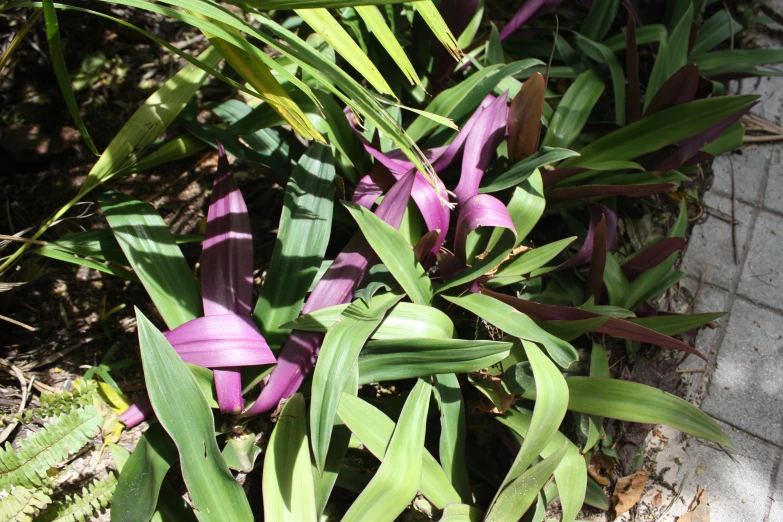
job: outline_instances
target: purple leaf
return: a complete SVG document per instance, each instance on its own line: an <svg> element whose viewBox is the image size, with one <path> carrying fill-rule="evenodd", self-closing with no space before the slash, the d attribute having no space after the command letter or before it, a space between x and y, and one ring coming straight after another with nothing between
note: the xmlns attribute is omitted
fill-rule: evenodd
<svg viewBox="0 0 783 522"><path fill-rule="evenodd" d="M663 83L648 106L644 114L645 117L653 114L659 111L676 105L693 101L699 84L699 70L697 65L693 64L686 64L677 71Z"/></svg>
<svg viewBox="0 0 783 522"><path fill-rule="evenodd" d="M153 414L153 409L149 397L145 396L132 405L121 414L119 415L119 419L126 427L131 428L137 425Z"/></svg>
<svg viewBox="0 0 783 522"><path fill-rule="evenodd" d="M253 277L253 259L252 232L247 207L232 175L223 147L218 144L219 166L210 201L201 261L202 285L202 297L205 315L218 315L230 313L250 315L251 309Z"/></svg>
<svg viewBox="0 0 783 522"><path fill-rule="evenodd" d="M603 285L603 276L606 265L607 248L593 248L586 284L586 298L594 297L594 304L599 304ZM594 245L599 245L606 244L606 215L602 213L601 220L595 229L594 238Z"/></svg>
<svg viewBox="0 0 783 522"><path fill-rule="evenodd" d="M463 126L449 145L441 152L436 149L432 149L438 153L437 157L433 159L433 168L437 174L450 166L453 161L462 150L466 141L473 131L473 129L484 110L496 100L495 96L488 94Z"/></svg>
<svg viewBox="0 0 783 522"><path fill-rule="evenodd" d="M466 243L468 235L479 227L498 227L510 229L515 232L515 228L505 205L495 197L488 194L479 194L470 198L460 211L456 227L454 250L457 255L465 264L473 265L473 259L466 259Z"/></svg>
<svg viewBox="0 0 783 522"><path fill-rule="evenodd" d="M264 338L259 332L250 318L234 314L202 316L163 334L185 362L209 368L221 368L254 365L273 364L275 359Z"/></svg>
<svg viewBox="0 0 783 522"><path fill-rule="evenodd" d="M566 201L600 196L621 195L636 198L644 197L668 191L675 186L670 183L651 183L649 184L615 185L593 185L579 186L559 189L555 189L545 192L546 201L549 205Z"/></svg>
<svg viewBox="0 0 783 522"><path fill-rule="evenodd" d="M395 180L387 168L381 164L376 164L368 174L362 177L356 187L351 201L366 208L371 209L376 201L383 193L386 190L394 184Z"/></svg>
<svg viewBox="0 0 783 522"><path fill-rule="evenodd" d="M563 167L557 168L551 171L542 171L543 187L548 188L555 184L578 174L589 171L590 169L586 167Z"/></svg>
<svg viewBox="0 0 783 522"><path fill-rule="evenodd" d="M485 171L489 166L499 144L504 139L508 114L508 107L506 103L507 93L499 97L483 110L476 120L465 142L460 180L454 192L459 205L464 205L466 201L477 194L479 185Z"/></svg>
<svg viewBox="0 0 783 522"><path fill-rule="evenodd" d="M676 237L674 238L665 238L652 244L640 251L632 258L624 263L621 267L626 276L631 279L656 266L665 260L672 254L683 249L686 243L684 238Z"/></svg>
<svg viewBox="0 0 783 522"><path fill-rule="evenodd" d="M592 319L598 317L602 317L601 314L576 308L538 303L495 292L482 287L479 292L492 297L512 306L517 310L528 315L536 321L554 321L563 320L568 321ZM703 354L686 343L644 327L619 318L609 317L603 325L593 330L594 332L675 349L696 355L701 358L706 360Z"/></svg>
<svg viewBox="0 0 783 522"><path fill-rule="evenodd" d="M294 394L313 367L325 334L295 330L291 333L282 350L278 359L278 363L254 404L244 414L255 415L275 408L281 399L287 398ZM316 286L303 307L302 314L306 314L326 307L350 302L353 295L376 256L366 239L358 232L338 256ZM395 228L399 228L415 182L414 171L405 175L392 187L375 212L376 215Z"/></svg>
<svg viewBox="0 0 783 522"><path fill-rule="evenodd" d="M510 160L515 163L535 153L538 147L540 135L541 120L545 103L546 81L541 73L536 73L523 83L518 93L514 98L508 112L508 148Z"/></svg>
<svg viewBox="0 0 783 522"><path fill-rule="evenodd" d="M608 252L613 245L617 226L617 217L614 211L598 203L590 203L591 219L586 237L582 246L575 256L559 267L557 271L581 265L587 262L592 258L593 250L597 237L596 230L600 223L605 219L606 232L605 239L605 251Z"/></svg>
<svg viewBox="0 0 783 522"><path fill-rule="evenodd" d="M499 37L501 41L505 39L512 34L544 7L550 7L559 5L563 0L527 0L514 15L507 25L500 32Z"/></svg>
<svg viewBox="0 0 783 522"><path fill-rule="evenodd" d="M736 122L738 121L759 102L755 102L744 109L725 119L697 134L680 142L675 146L666 148L660 152L644 166L649 170L660 171L668 171L677 169L692 157L698 153L701 148L717 139Z"/></svg>

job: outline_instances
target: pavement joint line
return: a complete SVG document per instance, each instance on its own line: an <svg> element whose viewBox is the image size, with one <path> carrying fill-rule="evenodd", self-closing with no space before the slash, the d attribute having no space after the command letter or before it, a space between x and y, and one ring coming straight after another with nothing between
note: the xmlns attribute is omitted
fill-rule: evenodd
<svg viewBox="0 0 783 522"><path fill-rule="evenodd" d="M755 439L760 442L767 445L772 447L779 451L783 451L783 445L769 440L765 438L747 431L746 429L739 427L732 423L716 415L709 415L712 419L720 422L732 428L732 432L740 433L747 437Z"/></svg>
<svg viewBox="0 0 783 522"><path fill-rule="evenodd" d="M747 236L743 244L739 249L740 256L737 273L728 291L726 306L726 313L730 315L738 295L737 292L749 252L758 216L761 211L760 207L753 205L751 209L750 221L748 225ZM711 391L711 378L718 364L721 351L728 329L728 324L718 332L714 341L715 351L715 364L703 373L697 389L701 388L705 391L698 402L698 406ZM765 161L762 178L756 198L763 203L767 187L772 159L772 154L768 153ZM774 145L764 146L765 149Z"/></svg>
<svg viewBox="0 0 783 522"><path fill-rule="evenodd" d="M774 209L763 206L759 209L765 212L773 215L780 218L783 218L783 213L779 210Z"/></svg>
<svg viewBox="0 0 783 522"><path fill-rule="evenodd" d="M762 308L777 315L783 316L783 309L772 306L768 304L758 302L740 293L736 293L736 297L754 306L755 307Z"/></svg>
<svg viewBox="0 0 783 522"><path fill-rule="evenodd" d="M781 455L779 454L774 463L771 472L771 476L769 488L766 497L764 515L765 516L764 520L769 520L774 502L775 492L778 486L777 480L781 463Z"/></svg>

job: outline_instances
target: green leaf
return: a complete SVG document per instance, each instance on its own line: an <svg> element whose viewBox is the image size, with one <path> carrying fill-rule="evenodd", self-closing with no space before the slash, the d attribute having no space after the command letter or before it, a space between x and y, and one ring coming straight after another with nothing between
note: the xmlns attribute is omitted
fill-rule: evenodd
<svg viewBox="0 0 783 522"><path fill-rule="evenodd" d="M361 384L428 376L449 373L465 373L474 372L494 365L507 357L512 347L512 343L480 340L446 339L397 339L385 341L372 341L368 343L359 356L358 364Z"/></svg>
<svg viewBox="0 0 783 522"><path fill-rule="evenodd" d="M307 437L305 402L303 395L298 393L291 397L284 406L270 439L265 458L262 479L264 514L264 520L284 522L317 522L315 499L315 493Z"/></svg>
<svg viewBox="0 0 783 522"><path fill-rule="evenodd" d="M261 293L253 313L254 318L266 340L273 346L281 345L287 336L288 328L281 328L283 324L296 318L300 313L306 294L323 260L331 231L333 209L334 179L335 173L331 151L327 146L314 143L300 159L288 182L274 250Z"/></svg>
<svg viewBox="0 0 783 522"><path fill-rule="evenodd" d="M416 258L411 246L399 232L379 218L368 209L352 203L344 202L344 205L355 219L367 241L413 302L422 305L430 304L433 294L432 284L421 264Z"/></svg>
<svg viewBox="0 0 783 522"><path fill-rule="evenodd" d="M757 100L757 96L727 96L698 100L662 110L597 139L579 151L582 156L566 160L560 167L582 166L607 161L620 161L633 159L683 140L700 132L742 110Z"/></svg>
<svg viewBox="0 0 783 522"><path fill-rule="evenodd" d="M580 32L585 37L598 43L603 40L616 18L620 3L619 0L596 0L592 5L581 25Z"/></svg>
<svg viewBox="0 0 783 522"><path fill-rule="evenodd" d="M783 50L777 49L752 49L750 50L726 50L711 52L697 57L693 61L699 68L701 74L708 77L737 72L752 71L754 66L766 65L783 61Z"/></svg>
<svg viewBox="0 0 783 522"><path fill-rule="evenodd" d="M587 484L587 470L585 461L578 448L564 435L558 431L551 438L548 444L541 452L541 456L545 458L549 457L564 445L566 446L566 453L560 464L554 471L555 479L561 493L561 501L564 511L563 522L572 522L581 508L584 501ZM528 411L509 408L504 415L494 417L500 422L513 430L522 437L527 437L531 424L532 414Z"/></svg>
<svg viewBox="0 0 783 522"><path fill-rule="evenodd" d="M187 104L206 78L207 73L195 65L189 64L168 80L140 106L113 139L91 170L79 194L83 195L111 177L124 171L128 171L137 160L137 154L156 141ZM215 67L222 58L212 46L198 56L198 60L211 67Z"/></svg>
<svg viewBox="0 0 783 522"><path fill-rule="evenodd" d="M637 46L657 42L665 41L668 37L668 31L665 25L659 24L650 24L636 28L636 42ZM623 31L603 41L604 45L614 52L620 51L626 48L626 36Z"/></svg>
<svg viewBox="0 0 783 522"><path fill-rule="evenodd" d="M251 472L254 468L255 462L262 450L255 442L256 434L252 432L248 431L236 436L232 435L228 436L222 454L229 468L247 473Z"/></svg>
<svg viewBox="0 0 783 522"><path fill-rule="evenodd" d="M93 269L125 279L134 281L138 281L134 274L128 270L121 267L117 267L113 265L79 257L55 247L50 244L41 247L31 252L32 253L53 259L66 262Z"/></svg>
<svg viewBox="0 0 783 522"><path fill-rule="evenodd" d="M60 89L72 118L83 139L93 153L98 157L99 153L83 122L73 90L70 77L61 47L59 25L53 0L42 0L43 14L46 27L46 35L49 46L53 67Z"/></svg>
<svg viewBox="0 0 783 522"><path fill-rule="evenodd" d="M614 94L614 109L616 113L616 122L619 127L625 125L626 119L626 81L624 72L619 60L609 48L587 37L576 33L575 38L576 44L588 58L599 63L606 64L609 68L612 78L612 86ZM615 0L611 0L617 5L620 3ZM597 4L592 7L595 8Z"/></svg>
<svg viewBox="0 0 783 522"><path fill-rule="evenodd" d="M517 276L527 274L543 266L559 254L575 240L577 236L573 236L528 251L501 266L495 274L496 278L508 276Z"/></svg>
<svg viewBox="0 0 783 522"><path fill-rule="evenodd" d="M517 238L516 231L508 228L496 227L489 242L491 243L495 233L500 233L500 237L485 256L464 270L458 275L439 288L437 294L442 292L472 281L480 277L490 271L505 259L514 247ZM476 236L477 230L468 235L468 244L472 236ZM467 258L472 259L469 253ZM479 255L483 250L481 248ZM469 250L470 245L466 248Z"/></svg>
<svg viewBox="0 0 783 522"><path fill-rule="evenodd" d="M323 471L336 412L344 389L361 350L367 340L380 323L387 310L402 298L401 292L388 292L375 297L370 307L362 300L356 300L342 313L336 325L328 331L323 341L313 375L310 411L310 426L314 458L319 471Z"/></svg>
<svg viewBox="0 0 783 522"><path fill-rule="evenodd" d="M526 180L540 168L546 165L550 165L571 157L579 156L579 153L566 149L547 147L543 147L535 153L513 165L510 169L488 180L487 184L479 188L479 193L490 193L499 191L516 186Z"/></svg>
<svg viewBox="0 0 783 522"><path fill-rule="evenodd" d="M543 146L558 147L568 147L576 140L587 121L593 108L605 89L604 81L595 69L589 69L578 76L576 80L565 93L550 121L549 129L542 143Z"/></svg>
<svg viewBox="0 0 783 522"><path fill-rule="evenodd" d="M199 288L180 250L162 218L152 206L117 192L108 192L98 197L98 202L122 250L169 328L172 329L200 316L202 312L201 298Z"/></svg>
<svg viewBox="0 0 783 522"><path fill-rule="evenodd" d="M542 489L566 454L567 445L563 444L557 451L518 477L501 492L496 502L487 515L486 519L501 522L514 522L519 521L538 496L538 492Z"/></svg>
<svg viewBox="0 0 783 522"><path fill-rule="evenodd" d="M344 393L338 409L338 415L368 450L377 458L382 461L387 458L387 449L395 429L395 424L390 418L370 404L350 394ZM460 502L460 496L453 487L441 467L428 451L424 449L422 458L421 479L419 489L423 495L439 509L443 509L447 504Z"/></svg>
<svg viewBox="0 0 783 522"><path fill-rule="evenodd" d="M177 447L161 426L157 423L152 425L142 436L120 473L119 481L112 499L111 512L112 519L130 522L146 522L151 519L157 507L160 490L166 474L171 466L177 462Z"/></svg>
<svg viewBox="0 0 783 522"><path fill-rule="evenodd" d="M368 57L333 16L324 8L308 8L306 9L296 9L295 12L315 31L327 42L380 93L394 96L391 88Z"/></svg>
<svg viewBox="0 0 783 522"><path fill-rule="evenodd" d="M372 33L404 74L410 83L421 86L421 81L413 65L412 65L405 52L392 31L388 26L379 8L375 6L366 5L353 7Z"/></svg>
<svg viewBox="0 0 783 522"><path fill-rule="evenodd" d="M484 513L479 509L469 505L454 503L447 505L443 511L442 516L439 522L482 522L484 519Z"/></svg>
<svg viewBox="0 0 783 522"><path fill-rule="evenodd" d="M725 41L730 39L733 34L737 34L743 30L743 26L731 16L727 10L719 10L714 14L705 22L700 27L691 52L691 57L697 57L711 50Z"/></svg>
<svg viewBox="0 0 783 522"><path fill-rule="evenodd" d="M539 220L542 215L546 205L544 194L543 181L540 173L537 169L530 177L515 188L511 198L507 207L510 216L517 232L517 242L515 246L519 245L527 236Z"/></svg>
<svg viewBox="0 0 783 522"><path fill-rule="evenodd" d="M485 54L485 65L503 64L505 63L505 59L502 47L502 43L499 37L499 32L496 25L490 21L491 26L490 35Z"/></svg>
<svg viewBox="0 0 783 522"><path fill-rule="evenodd" d="M575 349L568 343L552 336L541 328L526 315L519 312L511 306L501 302L489 296L478 294L472 294L461 297L442 296L447 300L471 312L494 325L508 334L526 340L541 343L555 362L565 368L577 360L578 356Z"/></svg>
<svg viewBox="0 0 783 522"><path fill-rule="evenodd" d="M606 258L606 263L604 268L603 281L608 291L610 304L618 306L624 306L628 299L631 289L630 285L620 265L614 255L607 253Z"/></svg>
<svg viewBox="0 0 783 522"><path fill-rule="evenodd" d="M460 61L462 52L455 37L441 16L440 13L431 0L416 0L413 3L418 13L424 20L438 40L443 44L455 60Z"/></svg>
<svg viewBox="0 0 783 522"><path fill-rule="evenodd" d="M369 520L381 522L386 521L392 522L401 514L419 491L422 477L426 420L431 394L431 386L420 379L409 395L403 408L380 467L368 485L350 507L343 518L343 522L355 522Z"/></svg>
<svg viewBox="0 0 783 522"><path fill-rule="evenodd" d="M650 75L645 96L644 110L646 110L649 104L665 81L686 64L687 59L689 38L693 16L693 5L688 1L689 6L677 23L667 41L662 40L660 44L657 57Z"/></svg>
<svg viewBox="0 0 783 522"><path fill-rule="evenodd" d="M172 438L179 453L183 476L200 521L252 520L252 512L241 486L234 479L221 455L215 439L214 421L211 410L195 379L185 364L165 338L140 311L136 309L140 345L146 385L153 408L160 423Z"/></svg>
<svg viewBox="0 0 783 522"><path fill-rule="evenodd" d="M371 333L371 339L409 339L413 338L436 339L450 339L454 337L454 326L450 318L444 313L436 308L405 302L400 302L393 307L382 321L377 329ZM285 329L326 332L339 322L341 314L351 305L345 304L323 308L300 317L284 325Z"/></svg>
<svg viewBox="0 0 783 522"><path fill-rule="evenodd" d="M462 502L472 503L472 493L465 458L466 419L465 406L458 379L454 373L445 373L435 376L434 383L434 392L440 411L441 432L439 446L439 455L441 463L445 472L460 495Z"/></svg>
<svg viewBox="0 0 783 522"><path fill-rule="evenodd" d="M504 495L503 489L511 484L525 472L549 443L551 439L557 432L567 410L569 391L564 379L557 367L545 356L535 344L523 341L523 346L533 372L537 397L531 422L527 435L512 465L501 486L501 492L496 497L496 504L490 510L490 514Z"/></svg>
<svg viewBox="0 0 783 522"><path fill-rule="evenodd" d="M498 84L503 79L536 65L545 65L539 59L527 59L505 65L499 64L480 69L454 87L445 90L439 94L426 106L425 111L450 118L457 122L472 112L481 102ZM415 141L419 141L428 133L437 128L438 124L420 115L410 125L407 129L407 134Z"/></svg>
<svg viewBox="0 0 783 522"><path fill-rule="evenodd" d="M632 422L668 425L688 434L730 446L732 442L712 419L693 405L680 398L652 387L637 383L606 378L588 377L570 377L566 379L569 389L569 410ZM523 396L531 399L535 399L535 392L528 390Z"/></svg>
<svg viewBox="0 0 783 522"><path fill-rule="evenodd" d="M665 335L676 335L701 326L722 317L726 313L722 312L710 313L679 315L662 315L651 317L629 319L629 322L635 323Z"/></svg>

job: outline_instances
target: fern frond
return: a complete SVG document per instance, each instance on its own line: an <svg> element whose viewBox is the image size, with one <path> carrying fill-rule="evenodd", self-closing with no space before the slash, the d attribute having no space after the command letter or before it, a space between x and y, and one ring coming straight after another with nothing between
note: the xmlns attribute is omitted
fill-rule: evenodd
<svg viewBox="0 0 783 522"><path fill-rule="evenodd" d="M15 421L26 423L33 421L36 417L43 418L53 417L62 413L69 412L76 408L94 404L94 402L98 396L98 386L96 382L92 381L84 381L79 388L71 392L64 391L60 392L43 392L40 397L41 406L27 409L19 413L0 416L0 425L5 425Z"/></svg>
<svg viewBox="0 0 783 522"><path fill-rule="evenodd" d="M52 501L43 490L32 490L20 486L12 488L10 492L4 490L0 495L0 519L4 522L27 522L32 520L32 516L37 512L44 509Z"/></svg>
<svg viewBox="0 0 783 522"><path fill-rule="evenodd" d="M117 477L111 473L104 478L95 480L87 487L82 488L81 495L67 496L65 500L52 506L43 514L36 518L36 522L83 522L95 513L99 512L107 506L111 499L118 481Z"/></svg>
<svg viewBox="0 0 783 522"><path fill-rule="evenodd" d="M0 490L4 489L8 490L12 486L37 486L42 484L49 468L56 466L68 457L69 452L76 452L88 442L99 429L103 420L94 406L88 405L68 413L62 413L40 430L21 442L18 450L14 450L10 443L6 443L5 448L0 450Z"/></svg>

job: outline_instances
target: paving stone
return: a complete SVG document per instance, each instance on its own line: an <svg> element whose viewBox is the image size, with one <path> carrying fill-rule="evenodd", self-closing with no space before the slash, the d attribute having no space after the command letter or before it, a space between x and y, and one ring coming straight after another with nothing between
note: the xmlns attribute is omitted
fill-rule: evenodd
<svg viewBox="0 0 783 522"><path fill-rule="evenodd" d="M705 212L709 213L704 222L694 226L683 260L681 270L700 279L707 264L707 282L728 289L732 288L732 283L739 274L739 265L735 263L732 243L731 210L731 199L707 192L704 199ZM753 210L749 205L736 201L735 210L735 217L738 222L735 227L736 241L739 259L742 258Z"/></svg>
<svg viewBox="0 0 783 522"><path fill-rule="evenodd" d="M783 121L783 80L779 77L761 77L757 78L751 78L743 80L740 87L740 94L754 94L760 96L759 104L751 109L751 113L755 114L775 124L780 125Z"/></svg>
<svg viewBox="0 0 783 522"><path fill-rule="evenodd" d="M783 348L783 318L778 314L738 297L733 304L726 334L719 350L716 368L712 375L706 397L701 406L705 412L757 436L778 444L783 444L783 433L780 426L783 421L783 402L779 399L783 391L783 375L779 369Z"/></svg>
<svg viewBox="0 0 783 522"><path fill-rule="evenodd" d="M757 218L750 247L738 288L738 293L756 302L762 303L783 310L783 218L774 214L762 211Z"/></svg>
<svg viewBox="0 0 783 522"><path fill-rule="evenodd" d="M762 197L761 188L768 162L773 146L767 145L753 145L742 148L739 152L721 155L715 159L712 166L714 178L710 192L721 195L727 198L731 198L731 178L732 166L734 173L734 194L736 199L752 205L759 203Z"/></svg>
<svg viewBox="0 0 783 522"><path fill-rule="evenodd" d="M685 396L686 400L699 404L706 390L705 373L711 372L715 365L718 356L719 342L728 322L728 315L716 320L717 328L703 327L696 336L695 347L708 358L706 362L695 356L689 356L680 364L679 369L684 371L682 376L687 389ZM704 283L701 288L696 302L691 311L692 313L729 312L728 305L729 292L708 283ZM689 276L683 283L693 296L699 287L700 281Z"/></svg>
<svg viewBox="0 0 783 522"><path fill-rule="evenodd" d="M770 512L764 522L772 522L783 521L783 465L779 461L777 476L773 488L772 496L773 496Z"/></svg>
<svg viewBox="0 0 783 522"><path fill-rule="evenodd" d="M661 475L659 483L669 484L677 489L683 484L682 497L675 504L665 520L674 520L686 511L688 506L696 496L697 486L704 487L710 504L711 522L751 522L764 520L770 501L768 497L776 462L780 457L780 449L723 423L718 423L734 444L734 453L713 443L691 438L682 444L680 434L671 428L663 427L658 430L661 437L652 437L650 447L653 451L660 450L654 457L653 470ZM673 497L672 491L663 490L663 507L667 507ZM640 518L636 520L655 520L655 518Z"/></svg>
<svg viewBox="0 0 783 522"><path fill-rule="evenodd" d="M763 204L765 208L782 213L783 213L783 167L781 164L781 148L779 144L770 147L771 153L769 172Z"/></svg>

